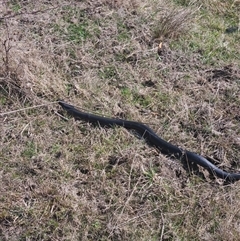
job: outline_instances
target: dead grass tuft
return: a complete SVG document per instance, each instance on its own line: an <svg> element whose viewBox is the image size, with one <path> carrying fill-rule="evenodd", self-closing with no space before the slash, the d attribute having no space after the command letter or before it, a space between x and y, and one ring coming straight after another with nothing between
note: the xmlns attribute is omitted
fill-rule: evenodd
<svg viewBox="0 0 240 241"><path fill-rule="evenodd" d="M159 7L157 15L158 15L157 20L158 18L157 24L154 28L154 37L158 39L175 39L183 35L188 33L190 28L191 28L191 23L193 22L194 12L192 9L188 8L181 8L181 9L173 7L169 8L163 7Z"/></svg>

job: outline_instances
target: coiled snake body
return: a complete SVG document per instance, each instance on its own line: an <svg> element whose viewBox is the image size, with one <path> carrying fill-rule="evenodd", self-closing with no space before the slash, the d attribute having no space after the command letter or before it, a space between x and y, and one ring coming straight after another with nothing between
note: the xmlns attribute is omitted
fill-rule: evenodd
<svg viewBox="0 0 240 241"><path fill-rule="evenodd" d="M209 171L214 174L218 177L226 180L227 181L235 181L240 180L240 173L229 173L220 169L212 163L202 156L197 154L180 148L162 139L150 128L146 125L139 122L125 120L119 119L108 118L88 113L83 112L78 110L73 106L68 104L63 101L58 101L59 104L71 115L76 119L86 121L92 123L98 124L103 127L112 127L116 125L121 126L127 129L131 129L136 131L145 139L152 145L159 149L162 153L172 155L176 158L182 160L192 162L201 166L205 168Z"/></svg>

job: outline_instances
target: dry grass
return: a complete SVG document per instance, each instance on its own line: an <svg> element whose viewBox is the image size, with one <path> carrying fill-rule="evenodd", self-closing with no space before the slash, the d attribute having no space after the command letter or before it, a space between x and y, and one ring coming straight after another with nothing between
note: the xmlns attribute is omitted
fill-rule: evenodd
<svg viewBox="0 0 240 241"><path fill-rule="evenodd" d="M239 170L240 148L239 134L240 90L239 31L232 34L224 33L227 27L238 24L238 1L221 1L221 9L213 8L212 1L202 1L200 6L197 1L150 1L146 3L139 1L66 1L55 0L50 2L44 1L3 1L0 5L0 40L1 44L0 77L1 134L0 155L0 240L239 240L240 231L239 202L240 193L239 182L227 184L213 177L203 169L191 170L172 158L164 156L123 128L103 129L70 119L66 121L59 114L66 115L54 102L59 98L81 107L110 116L118 116L147 123L163 138L182 147L213 158L217 165L227 170ZM47 105L10 114L2 113L43 104ZM163 43L162 55L157 56L157 49L160 39Z"/></svg>

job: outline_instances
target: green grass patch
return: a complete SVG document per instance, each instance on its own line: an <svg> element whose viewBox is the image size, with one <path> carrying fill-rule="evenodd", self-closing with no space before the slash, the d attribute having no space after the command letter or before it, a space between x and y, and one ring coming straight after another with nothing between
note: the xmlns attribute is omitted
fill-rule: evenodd
<svg viewBox="0 0 240 241"><path fill-rule="evenodd" d="M59 35L65 38L63 39L70 41L74 43L79 43L77 44L84 42L86 39L91 37L90 30L89 32L89 27L90 19L88 22L88 18L85 12L76 8L73 8L69 6L67 6L63 8L63 14L62 19L65 25L57 23L52 24L53 28L55 32L61 34Z"/></svg>
<svg viewBox="0 0 240 241"><path fill-rule="evenodd" d="M34 142L29 141L29 142L26 143L26 146L23 152L22 151L22 156L30 159L31 158L37 154L37 148Z"/></svg>
<svg viewBox="0 0 240 241"><path fill-rule="evenodd" d="M116 78L118 74L117 75L117 70L115 66L110 66L112 65L108 66L107 66L103 68L103 69L99 71L99 77L102 79L111 80L109 79Z"/></svg>
<svg viewBox="0 0 240 241"><path fill-rule="evenodd" d="M21 8L21 6L19 2L17 1L11 1L11 9L15 12L17 13L20 12Z"/></svg>
<svg viewBox="0 0 240 241"><path fill-rule="evenodd" d="M117 24L118 33L117 37L118 41L123 42L124 42L130 39L131 36L130 35L129 29L124 22L120 21L118 21Z"/></svg>
<svg viewBox="0 0 240 241"><path fill-rule="evenodd" d="M197 53L201 53L201 57L204 64L213 65L218 65L219 61L227 63L230 63L236 60L237 56L240 56L240 51L238 47L238 43L240 38L240 30L233 33L227 33L226 30L229 27L234 26L238 26L238 16L237 11L234 11L234 9L226 9L222 14L217 15L210 10L212 9L202 8L198 12L198 22L192 30L188 34L186 37L182 37L179 41L174 41L171 43L171 47L176 48L183 46L185 51L189 51ZM183 6L187 1L177 1L182 2Z"/></svg>
<svg viewBox="0 0 240 241"><path fill-rule="evenodd" d="M121 94L123 98L128 100L131 103L135 104L139 104L141 106L146 108L147 107L151 104L151 98L149 96L141 95L137 90L133 90L127 87L122 87L121 90Z"/></svg>
<svg viewBox="0 0 240 241"><path fill-rule="evenodd" d="M87 29L87 24L85 23L81 23L77 24L70 24L67 29L67 33L66 34L68 39L76 43L80 43L85 40L89 37L90 37L90 34L88 30Z"/></svg>

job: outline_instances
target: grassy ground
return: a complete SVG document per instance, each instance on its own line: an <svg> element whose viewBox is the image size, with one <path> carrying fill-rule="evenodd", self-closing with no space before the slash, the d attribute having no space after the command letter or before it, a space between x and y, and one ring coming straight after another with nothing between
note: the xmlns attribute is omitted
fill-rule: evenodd
<svg viewBox="0 0 240 241"><path fill-rule="evenodd" d="M92 112L148 123L160 136L174 144L211 158L221 168L231 171L240 170L240 62L240 31L231 31L231 27L239 27L240 1L234 1L153 1L110 1L106 0L88 1L32 1L10 0L0 2L0 114L1 132L0 145L0 240L198 240L240 240L240 191L239 182L228 184L211 176L205 169L191 169L174 159L163 155L130 132L122 128L106 129L94 127L87 123L63 119L60 115L68 116L54 101L61 99ZM39 105L45 105L32 109L21 109ZM158 56L158 47L161 42L162 46ZM20 110L9 114L12 110Z"/></svg>

